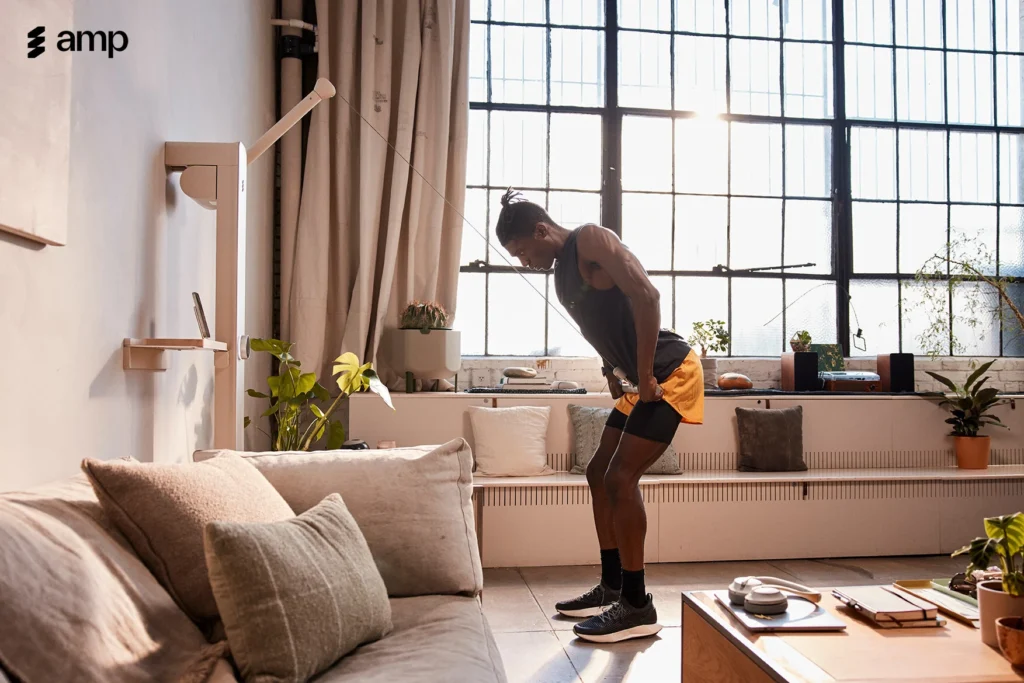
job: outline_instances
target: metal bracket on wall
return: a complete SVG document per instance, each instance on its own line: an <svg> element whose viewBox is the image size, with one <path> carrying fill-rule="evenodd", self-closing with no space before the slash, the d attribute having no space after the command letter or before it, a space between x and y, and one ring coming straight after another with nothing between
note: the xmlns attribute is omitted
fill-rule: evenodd
<svg viewBox="0 0 1024 683"><path fill-rule="evenodd" d="M300 59L314 55L317 52L313 42L300 35L282 35L280 38L280 58L295 58Z"/></svg>

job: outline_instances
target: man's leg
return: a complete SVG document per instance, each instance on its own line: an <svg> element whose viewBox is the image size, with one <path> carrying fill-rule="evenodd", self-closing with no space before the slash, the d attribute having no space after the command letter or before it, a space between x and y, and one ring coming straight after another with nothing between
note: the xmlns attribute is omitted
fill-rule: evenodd
<svg viewBox="0 0 1024 683"><path fill-rule="evenodd" d="M606 425L597 451L588 465L586 474L591 494L595 525L601 550L614 549L618 548L612 514L612 507L605 486L605 478L612 458L619 445L623 432L619 429Z"/></svg>

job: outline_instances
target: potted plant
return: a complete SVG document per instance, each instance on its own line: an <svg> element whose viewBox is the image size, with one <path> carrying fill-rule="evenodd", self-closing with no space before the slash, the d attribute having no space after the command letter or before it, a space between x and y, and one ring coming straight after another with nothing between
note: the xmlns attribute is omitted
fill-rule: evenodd
<svg viewBox="0 0 1024 683"><path fill-rule="evenodd" d="M800 330L793 335L789 342L791 348L793 352L805 352L809 351L812 338L809 332L805 330Z"/></svg>
<svg viewBox="0 0 1024 683"><path fill-rule="evenodd" d="M984 571L994 564L998 565L1002 572L1002 580L978 582L979 617L981 622L981 636L984 643L997 647L996 619L1024 616L1024 514L1018 512L1014 514L984 519L985 536L977 538L954 553L953 557L967 555L970 561L967 570L968 575L978 571Z"/></svg>
<svg viewBox="0 0 1024 683"><path fill-rule="evenodd" d="M276 451L307 451L326 436L328 449L339 449L345 441L345 429L340 420L332 419L341 402L353 393L369 390L379 395L394 410L388 390L379 379L371 363L361 364L354 353L345 353L334 360L332 375L341 393L332 400L326 388L318 382L315 373L301 373L301 363L289 353L293 343L273 339L252 339L249 346L253 351L270 353L278 360L278 373L267 378L270 394L249 389L248 396L270 400L270 407L261 415L272 420L272 448ZM247 415L243 424L247 428L253 423Z"/></svg>
<svg viewBox="0 0 1024 683"><path fill-rule="evenodd" d="M990 437L986 435L979 435L979 430L985 426L992 425L1007 428L998 417L988 412L995 406L1002 403L997 397L998 390L990 387L982 388L989 377L981 377L995 362L994 360L981 365L968 378L963 386L958 385L949 379L931 371L926 373L951 390L944 394L940 405L949 407L951 417L944 421L952 427L958 467L966 469L985 469L988 465L990 449Z"/></svg>
<svg viewBox="0 0 1024 683"><path fill-rule="evenodd" d="M687 340L691 347L700 348L701 361L704 377L704 387L713 389L717 387L717 359L707 357L708 351L721 353L728 350L731 339L729 333L726 329L724 321L710 319L706 321L694 323L692 333Z"/></svg>
<svg viewBox="0 0 1024 683"><path fill-rule="evenodd" d="M402 313L399 330L389 330L382 341L382 351L388 362L388 366L405 373L406 379L406 390L411 393L415 390L415 379L441 380L454 377L461 368L461 333L449 327L449 315L443 306L436 302L425 302L415 301L410 303Z"/></svg>

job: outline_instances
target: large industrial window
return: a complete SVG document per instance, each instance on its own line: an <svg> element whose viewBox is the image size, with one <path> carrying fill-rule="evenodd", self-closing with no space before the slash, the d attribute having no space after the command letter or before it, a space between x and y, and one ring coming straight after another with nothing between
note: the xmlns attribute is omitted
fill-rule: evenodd
<svg viewBox="0 0 1024 683"><path fill-rule="evenodd" d="M777 356L795 330L807 329L818 343L841 343L851 354L919 350L921 286L912 277L928 257L961 235L978 239L993 251L992 273L1024 275L1024 134L1019 0L507 0L472 0L471 106L466 215L457 318L465 355L593 355L592 351L564 319L548 274L516 274L492 235L501 193L512 185L567 227L595 221L617 232L643 263L662 295L662 324L687 336L694 320L725 320L732 334L731 355ZM1011 353L1010 344L994 319L981 329L957 330L969 353ZM961 302L955 291L948 301L954 327Z"/></svg>

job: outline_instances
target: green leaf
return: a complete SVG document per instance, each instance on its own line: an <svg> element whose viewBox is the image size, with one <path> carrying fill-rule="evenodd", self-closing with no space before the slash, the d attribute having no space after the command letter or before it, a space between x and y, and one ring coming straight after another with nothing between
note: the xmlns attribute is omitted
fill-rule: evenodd
<svg viewBox="0 0 1024 683"><path fill-rule="evenodd" d="M271 376L267 378L268 387L269 385L271 392L271 396L276 397L279 395L279 390L281 378L278 376Z"/></svg>
<svg viewBox="0 0 1024 683"><path fill-rule="evenodd" d="M998 388L989 387L980 391L976 396L976 400L980 403L993 402L993 398L994 400L998 394Z"/></svg>
<svg viewBox="0 0 1024 683"><path fill-rule="evenodd" d="M966 546L957 551L952 556L967 555L970 561L968 572L976 570L983 570L992 565L992 560L997 554L998 543L993 539L979 538L973 540Z"/></svg>
<svg viewBox="0 0 1024 683"><path fill-rule="evenodd" d="M310 404L310 408L316 417L321 419L324 418L324 414L322 410L315 404ZM320 439L319 435L317 438Z"/></svg>
<svg viewBox="0 0 1024 683"><path fill-rule="evenodd" d="M246 391L250 397L262 399L267 399L271 397L255 390L250 389Z"/></svg>
<svg viewBox="0 0 1024 683"><path fill-rule="evenodd" d="M318 441L323 438L325 432L327 428L327 424L326 422L320 426L315 435L315 441Z"/></svg>
<svg viewBox="0 0 1024 683"><path fill-rule="evenodd" d="M992 539L1001 539L1005 538L1011 555L1021 552L1024 548L1024 514L1018 512L1010 515L988 518L984 520L986 534Z"/></svg>
<svg viewBox="0 0 1024 683"><path fill-rule="evenodd" d="M316 382L316 377L315 373L305 373L300 375L297 381L297 385L296 394L304 394L312 391Z"/></svg>
<svg viewBox="0 0 1024 683"><path fill-rule="evenodd" d="M341 448L344 443L346 436L343 424L339 421L331 421L330 424L327 445L327 449L334 450Z"/></svg>
<svg viewBox="0 0 1024 683"><path fill-rule="evenodd" d="M301 376L301 372L298 368L282 366L280 375L279 391L279 395L282 400L289 400L295 397L300 392L297 390Z"/></svg>
<svg viewBox="0 0 1024 683"><path fill-rule="evenodd" d="M965 388L969 389L972 384L994 364L995 360L993 359L977 368L968 378L965 384Z"/></svg>
<svg viewBox="0 0 1024 683"><path fill-rule="evenodd" d="M294 344L275 339L250 339L250 349L259 352L267 352L280 359L288 354Z"/></svg>
<svg viewBox="0 0 1024 683"><path fill-rule="evenodd" d="M250 427L251 421L250 417L246 416L244 418L244 422L243 427L248 429L249 425Z"/></svg>
<svg viewBox="0 0 1024 683"><path fill-rule="evenodd" d="M280 400L276 403L273 403L263 414L262 412L262 417L268 417L272 415L277 411L280 404Z"/></svg>
<svg viewBox="0 0 1024 683"><path fill-rule="evenodd" d="M312 392L317 399L325 403L330 401L330 394L319 382L315 382L313 387Z"/></svg>
<svg viewBox="0 0 1024 683"><path fill-rule="evenodd" d="M376 373L371 370L368 373L367 377L369 390L380 396L385 403L393 410L395 410L390 395L390 393L386 386L382 383Z"/></svg>
<svg viewBox="0 0 1024 683"><path fill-rule="evenodd" d="M1020 596L1024 595L1024 573L1018 572L1011 572L1004 575L1002 581L1004 591L1010 595L1016 596Z"/></svg>
<svg viewBox="0 0 1024 683"><path fill-rule="evenodd" d="M930 371L926 371L926 374L930 375L934 379L947 387L954 392L956 392L956 386L951 380L936 373Z"/></svg>

